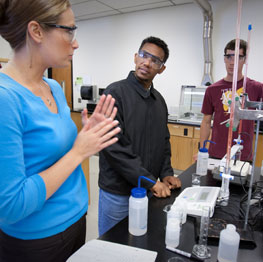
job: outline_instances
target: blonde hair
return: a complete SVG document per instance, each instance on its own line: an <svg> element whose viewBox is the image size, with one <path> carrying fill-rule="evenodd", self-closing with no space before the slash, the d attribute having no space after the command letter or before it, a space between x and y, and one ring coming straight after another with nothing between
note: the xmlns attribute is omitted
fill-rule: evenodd
<svg viewBox="0 0 263 262"><path fill-rule="evenodd" d="M71 6L69 0L0 0L0 35L7 41L8 41L12 49L17 50L24 46L26 42L27 32L27 26L30 21L36 21L42 25L45 23L58 23L60 16L64 11ZM47 27L42 26L47 30Z"/></svg>

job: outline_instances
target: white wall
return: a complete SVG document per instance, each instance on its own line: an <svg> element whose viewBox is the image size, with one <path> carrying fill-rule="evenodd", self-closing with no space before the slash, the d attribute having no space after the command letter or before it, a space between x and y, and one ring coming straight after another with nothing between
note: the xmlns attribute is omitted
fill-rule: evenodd
<svg viewBox="0 0 263 262"><path fill-rule="evenodd" d="M9 42L6 42L0 35L0 57L3 58L10 58L12 54L11 48L10 47L8 43Z"/></svg>
<svg viewBox="0 0 263 262"><path fill-rule="evenodd" d="M91 79L91 83L96 85L100 88L104 88L112 82L125 78L130 70L134 69L133 58L138 49L141 42L144 38L151 35L159 37L166 41L170 50L170 56L166 64L167 69L154 80L155 86L163 95L169 107L178 105L179 103L181 85L200 85L202 79L204 62L203 57L203 18L201 9L195 4L186 4L178 6L156 9L108 17L79 22L77 37L80 47L75 53L73 60L73 78L80 76L86 76ZM211 2L214 17L213 40L213 56L214 60L213 75L215 82L226 75L223 60L223 50L226 43L236 37L237 0L215 0ZM263 82L262 66L263 56L262 48L263 44L263 0L243 0L241 27L241 38L247 39L248 32L247 27L250 22L253 27L251 38L251 48L248 71L250 77ZM0 57L10 57L10 50L4 40L0 39Z"/></svg>
<svg viewBox="0 0 263 262"><path fill-rule="evenodd" d="M263 54L262 50L263 44L263 15L262 17L263 4L263 0L243 0L242 13L240 32L240 38L247 40L248 36L248 25L252 24L251 38L250 45L251 45L249 58L248 71L248 76L263 83L262 64ZM218 0L213 2L214 22L213 47L214 63L214 77L216 81L225 74L225 70L222 56L224 47L228 40L236 37L237 4L237 0Z"/></svg>
<svg viewBox="0 0 263 262"><path fill-rule="evenodd" d="M73 76L83 76L85 73L91 77L92 83L104 88L112 82L122 79L127 77L129 71L134 69L134 55L137 51L143 39L151 35L162 38L167 43L170 50L170 56L166 64L167 68L163 73L155 78L155 86L164 96L168 104L172 105L179 102L179 92L181 84L200 84L202 78L203 62L202 54L203 50L202 43L203 18L199 7L193 4L188 4L175 7L163 8L109 17L81 22L78 23L79 28L77 37L80 47L75 53L73 67Z"/></svg>

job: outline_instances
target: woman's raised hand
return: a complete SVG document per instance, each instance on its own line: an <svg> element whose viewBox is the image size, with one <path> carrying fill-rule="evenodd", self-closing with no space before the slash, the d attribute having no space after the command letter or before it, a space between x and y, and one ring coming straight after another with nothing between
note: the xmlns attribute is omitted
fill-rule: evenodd
<svg viewBox="0 0 263 262"><path fill-rule="evenodd" d="M92 115L88 118L88 114L87 109L84 109L82 112L82 122L83 126L88 125L90 129L91 128L95 126L99 123L103 121L107 118L111 118L113 120L115 117L117 113L117 109L115 106L114 108L115 100L111 95L102 95Z"/></svg>
<svg viewBox="0 0 263 262"><path fill-rule="evenodd" d="M115 127L118 125L118 121L110 118L106 118L106 119L100 122L94 126L90 128L89 124L85 125L79 133L76 139L72 149L77 155L77 156L81 157L81 162L88 157L117 142L118 138L113 136L119 133L121 129L119 127Z"/></svg>

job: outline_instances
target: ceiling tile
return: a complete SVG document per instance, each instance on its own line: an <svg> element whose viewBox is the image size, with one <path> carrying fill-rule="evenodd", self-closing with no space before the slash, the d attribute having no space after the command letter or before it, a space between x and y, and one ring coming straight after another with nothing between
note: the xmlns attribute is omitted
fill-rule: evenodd
<svg viewBox="0 0 263 262"><path fill-rule="evenodd" d="M115 14L132 12L137 11L158 8L180 4L194 3L194 0L70 0L76 19L76 21L81 20L90 19L99 17L110 16Z"/></svg>
<svg viewBox="0 0 263 262"><path fill-rule="evenodd" d="M71 5L77 4L90 1L95 1L93 0L70 0Z"/></svg>
<svg viewBox="0 0 263 262"><path fill-rule="evenodd" d="M80 21L84 20L93 19L97 18L110 16L115 15L119 13L119 12L114 10L112 11L101 12L99 13L93 14L89 14L81 16L75 18L77 22Z"/></svg>
<svg viewBox="0 0 263 262"><path fill-rule="evenodd" d="M115 9L121 9L130 7L134 7L142 5L153 4L163 2L166 0L100 0L100 2Z"/></svg>
<svg viewBox="0 0 263 262"><path fill-rule="evenodd" d="M177 5L181 4L192 3L196 1L193 0L172 0L173 3Z"/></svg>
<svg viewBox="0 0 263 262"><path fill-rule="evenodd" d="M90 1L81 3L73 5L72 4L72 9L76 17L84 15L96 14L97 13L109 11L112 11L112 9L108 7L103 4L102 4L97 1Z"/></svg>
<svg viewBox="0 0 263 262"><path fill-rule="evenodd" d="M174 5L169 1L164 1L162 2L152 4L148 4L137 6L126 8L120 9L121 12L124 13L132 12L137 11L146 10L151 9L165 7Z"/></svg>

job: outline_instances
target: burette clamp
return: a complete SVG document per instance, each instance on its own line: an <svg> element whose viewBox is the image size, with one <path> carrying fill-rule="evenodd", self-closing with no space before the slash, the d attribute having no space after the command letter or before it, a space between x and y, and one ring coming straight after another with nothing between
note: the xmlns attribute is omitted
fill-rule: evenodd
<svg viewBox="0 0 263 262"><path fill-rule="evenodd" d="M234 178L235 177L229 174L224 173L220 173L220 176L223 178L230 179L228 180L233 180Z"/></svg>

